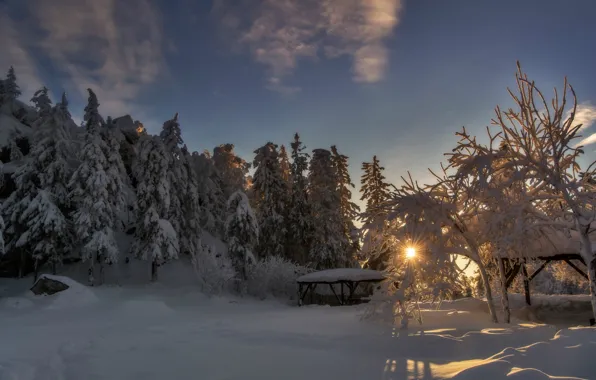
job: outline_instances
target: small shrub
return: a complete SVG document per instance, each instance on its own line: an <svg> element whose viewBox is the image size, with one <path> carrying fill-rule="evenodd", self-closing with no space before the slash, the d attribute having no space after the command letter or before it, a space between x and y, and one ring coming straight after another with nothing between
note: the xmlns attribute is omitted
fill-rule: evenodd
<svg viewBox="0 0 596 380"><path fill-rule="evenodd" d="M296 279L301 276L311 271L310 269L299 265L282 257L273 256L259 260L256 263L249 265L248 270L247 293L253 296L263 299L269 296L291 300L297 299L297 286Z"/></svg>

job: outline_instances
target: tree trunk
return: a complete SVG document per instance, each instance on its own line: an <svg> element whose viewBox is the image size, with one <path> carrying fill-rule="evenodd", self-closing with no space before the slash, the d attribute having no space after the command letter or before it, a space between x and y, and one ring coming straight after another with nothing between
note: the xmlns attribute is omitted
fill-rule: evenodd
<svg viewBox="0 0 596 380"><path fill-rule="evenodd" d="M26 261L26 257L24 249L21 248L20 250L19 261L18 278L23 278L24 276Z"/></svg>
<svg viewBox="0 0 596 380"><path fill-rule="evenodd" d="M36 259L34 259L34 283L36 282L38 278L38 273L39 261L36 257Z"/></svg>
<svg viewBox="0 0 596 380"><path fill-rule="evenodd" d="M484 265L480 259L476 263L478 266L481 276L484 288L485 288L485 294L490 315L491 315L491 319L493 323L498 323L498 319L494 305L494 301L492 296L492 292L489 279Z"/></svg>
<svg viewBox="0 0 596 380"><path fill-rule="evenodd" d="M88 280L89 286L94 286L94 271L93 260L90 260L90 264L88 270Z"/></svg>
<svg viewBox="0 0 596 380"><path fill-rule="evenodd" d="M151 281L154 282L158 280L158 267L157 262L155 259L152 261L151 268Z"/></svg>
<svg viewBox="0 0 596 380"><path fill-rule="evenodd" d="M596 255L592 252L591 242L587 234L583 232L586 230L580 226L579 230L580 234L581 244L581 254L587 266L588 277L590 290L592 310L593 314L593 318L596 319Z"/></svg>
<svg viewBox="0 0 596 380"><path fill-rule="evenodd" d="M52 260L52 274L55 275L57 274L57 268L56 261L54 260Z"/></svg>
<svg viewBox="0 0 596 380"><path fill-rule="evenodd" d="M500 257L496 260L498 260L498 264L500 279L502 296L501 301L502 306L505 317L505 323L509 324L511 315L509 302L507 285L507 281L504 264L504 260Z"/></svg>

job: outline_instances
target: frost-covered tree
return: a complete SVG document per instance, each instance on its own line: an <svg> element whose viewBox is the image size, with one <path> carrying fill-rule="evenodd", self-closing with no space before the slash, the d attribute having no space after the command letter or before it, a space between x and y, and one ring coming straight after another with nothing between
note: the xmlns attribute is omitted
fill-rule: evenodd
<svg viewBox="0 0 596 380"><path fill-rule="evenodd" d="M255 202L260 231L258 251L259 256L265 257L278 255L283 257L286 240L286 228L285 221L287 202L287 196L288 192L287 185L283 178L278 157L277 145L270 142L255 151L256 156L253 164L256 169L253 178L252 190Z"/></svg>
<svg viewBox="0 0 596 380"><path fill-rule="evenodd" d="M52 111L52 104L51 100L48 95L49 90L45 87L40 88L42 89L37 90L31 100L32 104L33 102L38 112L38 119L33 123L33 127L39 127L42 122L47 119L51 115Z"/></svg>
<svg viewBox="0 0 596 380"><path fill-rule="evenodd" d="M258 243L259 237L259 228L257 220L250 206L247 195L240 191L236 191L229 199L227 203L228 215L226 222L226 234L228 242L228 251L234 267L242 282L247 281L247 266L256 261L254 255L254 250Z"/></svg>
<svg viewBox="0 0 596 380"><path fill-rule="evenodd" d="M134 196L127 190L130 180L120 153L121 143L118 134L119 132L113 124L112 118L108 117L105 125L101 131L101 135L104 142L104 153L106 157L106 173L108 180L108 184L107 188L108 194L108 201L116 218L115 223L113 227L115 231L121 230L122 226L120 214L124 212L124 208L134 203Z"/></svg>
<svg viewBox="0 0 596 380"><path fill-rule="evenodd" d="M341 199L337 187L338 182L337 173L333 164L331 152L324 149L315 149L310 164L308 192L310 199L312 221L314 227L310 250L310 257L318 269L340 267L352 264L348 249L350 245L344 230L344 221L341 211Z"/></svg>
<svg viewBox="0 0 596 380"><path fill-rule="evenodd" d="M288 188L291 188L291 171L289 159L287 151L285 145L281 145L279 152L279 162L280 168L282 175L282 177L287 184L288 184Z"/></svg>
<svg viewBox="0 0 596 380"><path fill-rule="evenodd" d="M22 159L23 158L23 154L18 145L17 144L17 136L15 135L13 136L12 136L9 143L10 157L10 161L17 161Z"/></svg>
<svg viewBox="0 0 596 380"><path fill-rule="evenodd" d="M16 100L21 94L20 88L17 83L17 79L15 73L14 68L11 66L8 71L6 78L3 82L4 95L5 99Z"/></svg>
<svg viewBox="0 0 596 380"><path fill-rule="evenodd" d="M180 126L178 120L178 114L175 114L173 118L164 123L160 135L166 152L169 156L169 160L168 179L172 188L177 190L170 193L170 203L167 217L180 239L183 234L183 212L182 205L185 197L184 190L186 189L188 178L181 159L181 149L180 147L183 143Z"/></svg>
<svg viewBox="0 0 596 380"><path fill-rule="evenodd" d="M300 140L300 136L296 133L291 144L292 151L291 178L291 192L287 222L288 237L290 254L289 257L299 263L307 263L313 231L313 223L310 204L307 192L308 184L308 179L306 175L308 170L309 157L308 153L303 152L306 148Z"/></svg>
<svg viewBox="0 0 596 380"><path fill-rule="evenodd" d="M62 257L70 251L72 239L64 213L68 207L68 191L67 186L71 173L69 163L70 149L69 145L70 137L66 128L66 123L71 120L67 107L66 99L59 103L47 114L41 114L37 122L39 128L32 142L33 146L26 164L17 169L13 177L17 188L3 204L3 213L6 217L9 247L21 250L21 265L28 254L34 259L37 269L43 262L49 262L54 272L57 264L62 261Z"/></svg>
<svg viewBox="0 0 596 380"><path fill-rule="evenodd" d="M151 261L151 280L156 282L158 274L158 266L167 261L178 257L179 249L178 238L174 229L167 219L170 202L170 196L171 188L168 179L168 174L170 157L165 150L162 140L158 137L144 136L140 142L137 159L134 164L133 171L137 184L138 216L134 239L131 249L132 256Z"/></svg>
<svg viewBox="0 0 596 380"><path fill-rule="evenodd" d="M555 97L550 103L532 80L531 82L518 64L518 71L516 75L517 91L509 90L514 102L514 107L507 110L496 107L496 116L492 122L497 131L490 134L505 144L508 149L504 151L495 146L485 146L464 131L460 135L466 149L483 152L484 167L491 167L494 174L512 170L528 190L525 195L530 198L532 206L532 216L542 228L550 228L551 233L562 232L569 234L572 230L576 232L580 241L580 253L588 267L593 313L596 319L596 254L592 248L590 237L592 225L596 220L596 189L592 181L596 170L594 161L586 170L581 170L579 161L583 151L577 142L582 125L576 122L577 100L573 88L565 81L562 94L555 90ZM479 187L486 187L487 179L485 175L479 178ZM571 106L567 105L571 97ZM478 167L480 163L476 162L474 166Z"/></svg>
<svg viewBox="0 0 596 380"><path fill-rule="evenodd" d="M389 247L383 245L387 231L386 214L383 209L384 204L390 199L390 185L385 180L383 173L385 168L381 166L377 156L374 156L372 162L364 162L362 165L363 174L361 178L361 200L366 202L366 211L359 217L363 223L362 230L364 239L362 250L362 258L367 262L366 266L375 269L383 269L386 263L390 258L390 251Z"/></svg>
<svg viewBox="0 0 596 380"><path fill-rule="evenodd" d="M345 249L349 250L349 257L354 259L360 248L360 244L358 230L353 223L359 215L360 207L351 201L352 193L352 189L355 187L351 180L348 169L348 157L340 153L335 145L331 147L332 155L332 161L336 171L337 187L340 199L340 208L343 222L342 222L347 241L350 242L350 247Z"/></svg>
<svg viewBox="0 0 596 380"><path fill-rule="evenodd" d="M100 264L100 284L103 280L103 263L117 263L119 251L114 236L114 228L117 220L114 208L111 201L110 184L113 182L108 173L109 164L105 154L109 150L100 135L100 127L97 106L97 99L90 90L89 102L85 116L87 130L85 141L80 157L81 163L73 175L69 183L71 204L76 207L72 217L75 235L81 247L81 256L84 262L89 262L89 279L92 286L94 282L94 266L96 262Z"/></svg>
<svg viewBox="0 0 596 380"><path fill-rule="evenodd" d="M192 159L186 146L183 146L181 150L180 163L181 161L181 167L185 180L178 189L182 195L181 200L182 219L181 222L181 234L179 237L180 252L194 256L202 250L201 241L201 237L202 233L201 224L202 211L200 205L200 199L198 177L192 166Z"/></svg>
<svg viewBox="0 0 596 380"><path fill-rule="evenodd" d="M201 210L201 226L215 236L223 237L225 233L224 227L226 215L226 202L223 191L223 183L208 152L201 153L193 152L191 156L192 161L192 165L197 175L199 192L199 202Z"/></svg>
<svg viewBox="0 0 596 380"><path fill-rule="evenodd" d="M223 144L214 148L212 158L214 166L218 173L223 185L222 189L224 194L224 199L228 199L233 192L240 190L244 191L246 186L246 178L250 165L244 160L234 153L234 144Z"/></svg>

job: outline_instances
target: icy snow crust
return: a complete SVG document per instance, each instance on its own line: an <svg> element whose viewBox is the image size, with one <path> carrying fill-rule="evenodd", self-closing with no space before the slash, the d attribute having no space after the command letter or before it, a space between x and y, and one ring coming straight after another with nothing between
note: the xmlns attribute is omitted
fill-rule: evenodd
<svg viewBox="0 0 596 380"><path fill-rule="evenodd" d="M344 281L352 281L356 282L361 281L385 280L385 277L382 272L373 270L353 268L335 268L337 269L332 269L309 273L298 278L296 282L309 283L317 282L330 283Z"/></svg>
<svg viewBox="0 0 596 380"><path fill-rule="evenodd" d="M424 326L412 322L408 331L359 319L363 305L351 307L310 306L299 308L272 302L261 302L245 298L208 298L197 292L196 287L171 287L156 284L149 286L107 286L87 288L98 300L83 307L46 309L45 303L50 297L27 297L33 304L23 309L0 306L0 379L24 380L95 379L291 379L460 379L548 379L552 377L594 379L596 371L596 328L564 328L559 331L551 326L528 323L505 325L490 325L483 301L471 299L443 303L440 311L423 304ZM23 290L22 281L0 279L0 290L9 286ZM74 291L70 296L74 303L77 294L85 300L87 295ZM14 297L19 296L5 288L1 296ZM74 288L84 285L68 283Z"/></svg>

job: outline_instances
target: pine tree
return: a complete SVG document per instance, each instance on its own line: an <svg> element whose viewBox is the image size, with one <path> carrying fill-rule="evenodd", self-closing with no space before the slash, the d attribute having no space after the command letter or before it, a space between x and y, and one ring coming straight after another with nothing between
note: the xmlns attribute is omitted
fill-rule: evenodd
<svg viewBox="0 0 596 380"><path fill-rule="evenodd" d="M311 212L314 228L310 251L311 259L319 269L345 266L349 264L349 260L347 248L350 244L344 232L344 222L341 212L341 199L337 190L338 177L332 159L331 152L324 149L315 149L310 163L309 182L308 192L310 197Z"/></svg>
<svg viewBox="0 0 596 380"><path fill-rule="evenodd" d="M5 99L16 100L21 94L20 88L17 83L17 79L15 73L14 68L11 66L8 71L6 78L3 82L4 92Z"/></svg>
<svg viewBox="0 0 596 380"><path fill-rule="evenodd" d="M216 169L223 184L222 191L223 189L224 199L228 199L233 192L240 190L244 191L246 186L246 177L250 166L246 161L239 157L234 152L234 144L223 144L214 148L212 158L215 169Z"/></svg>
<svg viewBox="0 0 596 380"><path fill-rule="evenodd" d="M186 188L187 177L181 159L181 151L180 146L183 142L181 135L181 131L178 119L178 114L175 114L173 119L167 121L163 124L163 128L160 134L166 152L169 156L169 161L168 177L171 187L177 190L170 193L170 204L167 216L180 240L183 234L183 214L182 205L185 195L182 190ZM189 249L186 247L180 247L184 250Z"/></svg>
<svg viewBox="0 0 596 380"><path fill-rule="evenodd" d="M71 203L77 207L73 215L73 221L76 236L82 246L81 251L82 260L89 262L89 278L92 286L94 282L94 265L96 261L100 264L100 283L103 282L103 264L117 262L119 251L114 236L114 227L116 223L116 211L112 204L109 186L113 182L107 171L109 164L105 154L108 148L100 135L100 122L101 118L98 113L98 104L97 99L91 90L89 90L89 103L86 110L85 116L87 132L83 149L80 158L81 162L71 179L69 184Z"/></svg>
<svg viewBox="0 0 596 380"><path fill-rule="evenodd" d="M15 135L13 136L12 136L9 143L10 157L10 161L17 161L22 159L23 158L23 154L19 147L18 146L16 140L17 140L17 136Z"/></svg>
<svg viewBox="0 0 596 380"><path fill-rule="evenodd" d="M138 156L133 169L134 175L137 181L138 217L134 240L131 249L132 256L151 261L151 281L157 281L157 267L167 261L178 257L179 248L178 237L167 217L170 204L170 184L168 180L168 175L170 156L166 153L163 143L159 137L144 136L140 143Z"/></svg>
<svg viewBox="0 0 596 380"><path fill-rule="evenodd" d="M215 236L221 237L225 237L224 223L225 225L226 203L223 191L223 184L220 177L208 152L201 153L193 152L191 156L192 166L197 176L199 196L199 204L201 211L201 227Z"/></svg>
<svg viewBox="0 0 596 380"><path fill-rule="evenodd" d="M33 127L39 127L41 122L42 122L51 116L52 110L52 103L48 95L49 90L45 87L40 88L42 89L37 90L31 100L32 103L34 103L38 113L38 119L33 123Z"/></svg>
<svg viewBox="0 0 596 380"><path fill-rule="evenodd" d="M228 217L226 221L226 235L228 242L228 248L230 257L235 270L240 277L241 281L247 281L247 266L251 261L255 263L254 251L259 239L259 228L257 220L250 206L247 195L240 191L236 191L229 199L227 203L228 213Z"/></svg>
<svg viewBox="0 0 596 380"><path fill-rule="evenodd" d="M355 187L351 180L348 169L348 157L339 153L335 145L331 147L332 155L332 159L337 175L337 189L340 199L340 207L343 223L343 229L347 239L350 243L351 247L345 247L349 252L350 257L354 258L360 248L360 244L359 240L358 231L354 224L354 220L358 217L360 209L358 205L351 201L352 192L351 188Z"/></svg>
<svg viewBox="0 0 596 380"><path fill-rule="evenodd" d="M305 264L307 261L312 237L313 227L310 204L307 193L308 181L306 175L308 168L309 154L303 152L306 148L300 140L300 136L296 133L291 144L292 152L291 177L291 195L290 199L287 226L290 250L295 261Z"/></svg>
<svg viewBox="0 0 596 380"><path fill-rule="evenodd" d="M182 234L179 239L180 241L180 251L189 254L193 257L202 249L201 242L202 229L201 228L201 214L199 187L198 178L196 173L192 166L192 159L186 146L183 146L181 150L181 156L180 160L182 165L183 175L186 180L182 185L183 187L179 189L183 195L182 200L182 208L183 213L182 224Z"/></svg>
<svg viewBox="0 0 596 380"><path fill-rule="evenodd" d="M286 149L284 145L281 145L279 152L279 163L282 175L282 177L287 184L287 188L291 188L291 171L290 164L288 156Z"/></svg>
<svg viewBox="0 0 596 380"><path fill-rule="evenodd" d="M120 151L121 144L117 134L119 132L114 125L111 117L108 117L105 125L102 129L101 135L104 142L104 153L106 157L106 173L108 180L108 201L112 208L112 211L116 217L113 229L117 231L122 229L122 221L118 216L128 204L133 203L133 199L127 199L127 191L126 193L127 184L131 183L123 161ZM133 198L129 193L129 198Z"/></svg>
<svg viewBox="0 0 596 380"><path fill-rule="evenodd" d="M16 189L3 205L3 214L7 216L8 223L9 247L21 250L21 270L27 250L32 256L36 265L36 271L40 263L49 261L55 274L57 264L61 262L64 255L69 252L72 244L72 237L64 214L68 208L67 186L71 171L68 162L70 151L68 142L70 138L65 127L70 118L67 107L66 98L47 113L42 113L36 122L39 128L26 164L20 167L14 175Z"/></svg>
<svg viewBox="0 0 596 380"><path fill-rule="evenodd" d="M285 223L286 211L288 201L287 196L288 193L287 184L284 180L280 166L277 149L277 145L270 142L255 151L256 156L253 164L255 168L255 172L253 178L252 191L255 198L255 204L260 230L260 235L258 251L260 255L264 257L273 256L283 256L286 242L286 227Z"/></svg>
<svg viewBox="0 0 596 380"><path fill-rule="evenodd" d="M390 199L390 185L386 182L383 175L384 167L380 166L379 160L374 155L372 163L363 162L362 166L363 174L361 178L361 200L366 202L366 211L361 216L364 234L363 257L367 261L367 266L373 269L384 269L385 263L389 258L389 250L387 246L383 244L386 231L386 214L382 209L383 204Z"/></svg>

